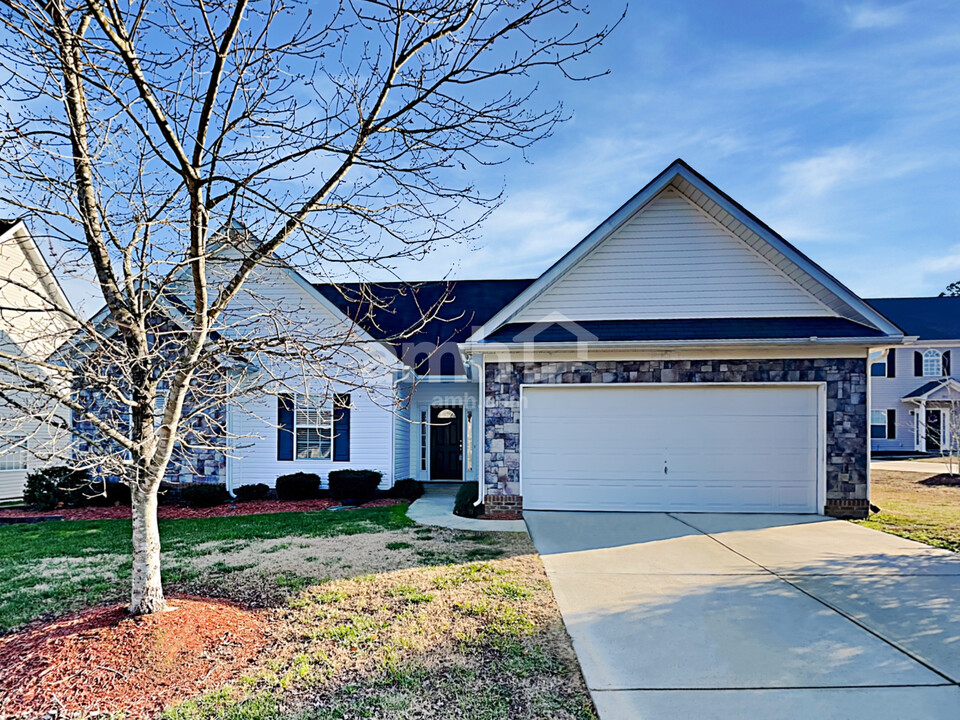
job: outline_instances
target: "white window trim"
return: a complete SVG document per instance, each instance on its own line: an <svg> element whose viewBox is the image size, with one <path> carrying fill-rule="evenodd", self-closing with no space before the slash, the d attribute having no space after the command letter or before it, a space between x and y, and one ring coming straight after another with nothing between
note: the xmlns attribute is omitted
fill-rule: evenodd
<svg viewBox="0 0 960 720"><path fill-rule="evenodd" d="M325 403L321 405L310 403L307 397L299 395L294 398L294 419L293 423L294 445L294 460L331 460L333 451L333 412L332 403ZM300 429L308 430L312 429L317 431L319 436L317 449L321 452L318 456L300 455ZM326 453L322 452L325 436L326 438ZM314 449L312 445L305 449Z"/></svg>
<svg viewBox="0 0 960 720"><path fill-rule="evenodd" d="M887 410L875 410L871 410L870 419L870 435L871 439L888 439L887 426ZM873 435L873 428L880 425L883 429L883 436L881 437ZM879 416L880 420L876 421Z"/></svg>
<svg viewBox="0 0 960 720"><path fill-rule="evenodd" d="M943 357L940 351L933 349L927 349L922 356L922 369L924 377L939 377L943 375Z"/></svg>
<svg viewBox="0 0 960 720"><path fill-rule="evenodd" d="M28 465L28 440L26 436L21 434L7 436L0 438L0 447L3 451L0 455L0 472L18 472L27 469Z"/></svg>

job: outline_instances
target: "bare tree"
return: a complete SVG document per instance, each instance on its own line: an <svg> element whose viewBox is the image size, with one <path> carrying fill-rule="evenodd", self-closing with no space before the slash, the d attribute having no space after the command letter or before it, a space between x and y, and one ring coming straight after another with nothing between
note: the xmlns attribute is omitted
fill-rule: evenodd
<svg viewBox="0 0 960 720"><path fill-rule="evenodd" d="M261 383L248 369L271 367L270 380L288 381L297 367L310 377L335 378L350 364L351 378L376 355L352 327L337 326L320 333L278 315L269 297L257 297L250 279L283 262L332 280L392 269L401 258L420 258L439 243L468 240L499 200L471 180L478 167L499 162L546 136L565 113L558 103L537 104L536 74L552 69L577 80L574 63L605 39L611 26L582 30L588 12L573 0L354 0L340 3L299 0L2 0L2 94L5 116L0 137L0 183L18 210L34 217L34 233L56 251L58 272L92 274L106 307L93 320L77 316L67 307L43 307L77 330L56 355L42 362L0 352L0 389L6 403L75 435L72 454L130 483L133 508L133 575L130 612L151 613L164 608L156 511L158 486L174 459L192 446L224 447L215 407ZM243 297L244 314L230 311Z"/></svg>

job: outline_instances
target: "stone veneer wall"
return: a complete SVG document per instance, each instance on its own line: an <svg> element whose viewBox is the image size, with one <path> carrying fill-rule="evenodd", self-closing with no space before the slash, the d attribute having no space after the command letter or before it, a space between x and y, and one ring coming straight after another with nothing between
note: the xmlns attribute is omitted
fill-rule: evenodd
<svg viewBox="0 0 960 720"><path fill-rule="evenodd" d="M220 404L213 406L204 406L203 411L187 426L181 429L186 441L177 445L164 477L165 482L176 484L222 484L226 482L226 455L210 445L220 444L225 436L226 418L225 406ZM80 419L73 415L73 422L76 435L71 449L75 460L85 466L93 465L92 473L111 481L119 480L115 463L112 456L119 458L124 452L118 446L102 437L91 423ZM105 398L102 394L85 389L77 394L78 400L100 417L113 417L117 427L124 428L124 417L117 404ZM188 399L184 405L184 415L188 416L198 408Z"/></svg>
<svg viewBox="0 0 960 720"><path fill-rule="evenodd" d="M775 382L826 382L826 416L827 514L845 517L865 517L868 511L867 488L867 445L868 441L866 359L833 359L671 360L530 362L487 363L484 381L484 474L487 507L501 507L497 496L508 496L511 507L519 494L520 384Z"/></svg>

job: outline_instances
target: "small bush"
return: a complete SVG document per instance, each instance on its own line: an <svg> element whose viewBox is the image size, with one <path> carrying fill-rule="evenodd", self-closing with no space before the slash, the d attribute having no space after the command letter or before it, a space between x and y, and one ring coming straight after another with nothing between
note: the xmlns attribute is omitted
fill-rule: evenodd
<svg viewBox="0 0 960 720"><path fill-rule="evenodd" d="M462 517L473 518L483 514L483 505L474 505L479 496L479 482L467 482L462 484L457 493L454 505L454 514Z"/></svg>
<svg viewBox="0 0 960 720"><path fill-rule="evenodd" d="M87 470L77 470L64 466L55 466L31 472L27 475L24 492L24 502L37 510L52 510L61 505L70 506L82 506L88 502L89 480Z"/></svg>
<svg viewBox="0 0 960 720"><path fill-rule="evenodd" d="M217 506L223 504L229 500L230 496L224 485L216 484L190 484L182 487L180 495L182 501L192 507L204 508Z"/></svg>
<svg viewBox="0 0 960 720"><path fill-rule="evenodd" d="M301 500L314 499L320 496L319 492L321 480L319 476L313 473L299 472L280 476L276 481L276 492L279 500Z"/></svg>
<svg viewBox="0 0 960 720"><path fill-rule="evenodd" d="M111 507L116 505L131 506L131 495L129 486L118 481L111 481L93 480L88 484L86 493L89 497L88 504L100 507Z"/></svg>
<svg viewBox="0 0 960 720"><path fill-rule="evenodd" d="M346 501L356 504L361 504L369 501L376 497L378 487L382 479L382 473L370 470L337 470L330 472L328 479L331 498L342 502Z"/></svg>
<svg viewBox="0 0 960 720"><path fill-rule="evenodd" d="M386 494L387 497L415 500L421 497L424 492L424 487L422 482L409 478L397 481L392 488L389 489Z"/></svg>
<svg viewBox="0 0 960 720"><path fill-rule="evenodd" d="M238 501L243 502L262 500L266 499L270 491L269 486L263 483L241 485L234 489L234 495Z"/></svg>

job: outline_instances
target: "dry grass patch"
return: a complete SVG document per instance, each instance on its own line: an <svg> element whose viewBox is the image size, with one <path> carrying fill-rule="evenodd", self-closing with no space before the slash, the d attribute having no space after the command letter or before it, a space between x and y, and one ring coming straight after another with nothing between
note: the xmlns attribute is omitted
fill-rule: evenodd
<svg viewBox="0 0 960 720"><path fill-rule="evenodd" d="M922 482L937 473L902 472L874 470L871 475L871 500L882 510L859 524L946 549L960 552L960 487L926 485Z"/></svg>
<svg viewBox="0 0 960 720"><path fill-rule="evenodd" d="M394 569L341 577L310 586L290 596L285 607L275 609L272 623L277 639L270 663L256 676L230 690L184 705L168 714L176 720L211 718L308 717L314 720L357 718L461 718L469 720L506 720L510 718L584 719L596 717L541 564L526 535L493 534L471 539L440 529L429 534L407 530L366 535L362 548L339 547L339 555L354 571L384 562L367 554L386 556ZM466 555L480 546L496 559L432 564L433 555ZM322 546L312 543L301 551L326 558ZM385 547L407 542L413 547Z"/></svg>

